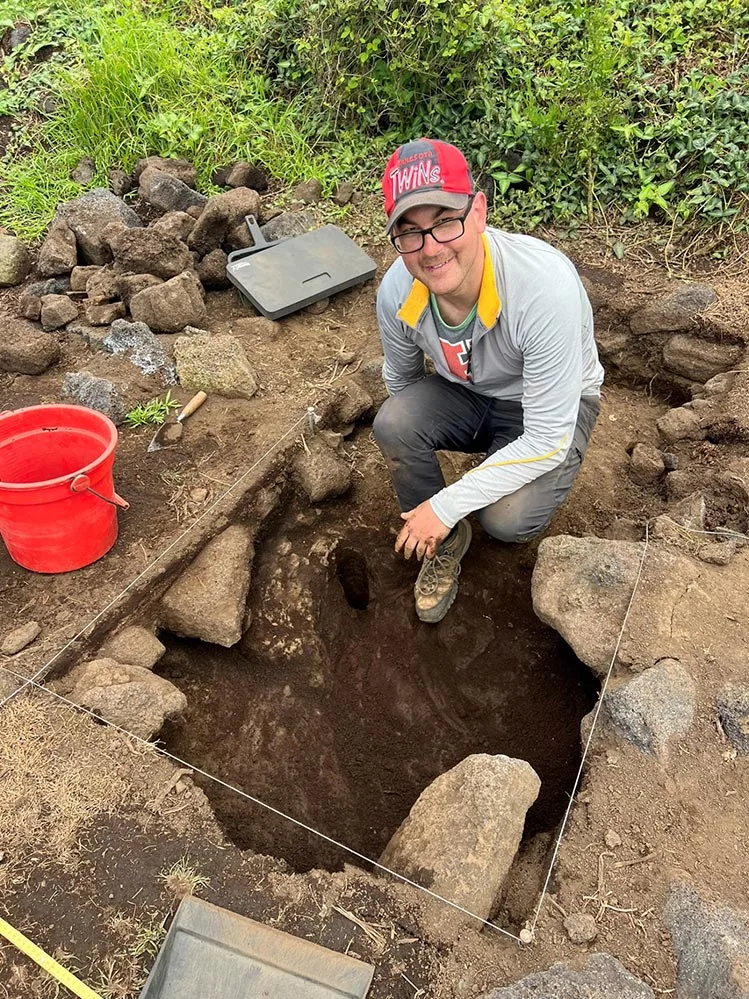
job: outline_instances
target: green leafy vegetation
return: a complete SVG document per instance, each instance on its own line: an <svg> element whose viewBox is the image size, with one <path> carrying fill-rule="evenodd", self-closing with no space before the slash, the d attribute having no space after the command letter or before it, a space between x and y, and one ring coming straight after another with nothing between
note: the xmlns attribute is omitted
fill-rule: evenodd
<svg viewBox="0 0 749 999"><path fill-rule="evenodd" d="M497 194L495 218L527 227L550 220L570 224L604 216L624 222L645 219L745 226L749 201L749 4L741 0L377 0L362 5L358 0L161 0L96 5L90 0L7 0L0 26L26 21L34 28L28 40L4 58L0 114L40 116L40 95L54 97L54 106L15 138L0 172L0 222L29 237L44 231L56 203L81 191L68 175L81 156L91 156L98 168L93 184L106 184L109 167L131 168L138 157L151 153L184 156L194 161L204 190L215 166L240 158L262 163L282 184L317 175L328 189L345 176L374 189L386 155L397 143L426 133L456 142L467 154L476 172Z"/></svg>
<svg viewBox="0 0 749 999"><path fill-rule="evenodd" d="M127 413L126 420L128 426L135 428L149 424L162 425L172 409L180 409L180 403L172 398L169 390L166 395L163 399L155 398L143 405L139 405Z"/></svg>

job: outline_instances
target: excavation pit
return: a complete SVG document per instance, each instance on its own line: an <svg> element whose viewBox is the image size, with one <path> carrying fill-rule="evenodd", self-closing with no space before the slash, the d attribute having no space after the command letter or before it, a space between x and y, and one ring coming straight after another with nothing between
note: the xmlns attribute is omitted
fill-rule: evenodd
<svg viewBox="0 0 749 999"><path fill-rule="evenodd" d="M417 566L394 554L391 500L379 481L373 491L384 496L380 504L359 485L360 505L348 498L318 509L289 509L257 546L250 599L253 620L241 643L231 649L161 634L168 649L157 670L186 693L189 708L181 720L166 726L161 736L170 751L365 856L376 859L427 784L472 753L502 754L529 761L542 781L540 796L526 818L525 837L554 828L563 816L580 762L579 720L595 705L598 684L558 635L535 618L531 602L532 549L499 544L478 531L464 562L459 595L447 618L437 626L420 623L414 613L412 592ZM338 870L352 856L216 783L198 778L229 837L240 847L283 858L298 872L318 867Z"/></svg>

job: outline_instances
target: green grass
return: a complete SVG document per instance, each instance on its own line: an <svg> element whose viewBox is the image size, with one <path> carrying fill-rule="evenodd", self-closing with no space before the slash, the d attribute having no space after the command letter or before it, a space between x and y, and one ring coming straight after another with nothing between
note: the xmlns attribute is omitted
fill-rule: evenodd
<svg viewBox="0 0 749 999"><path fill-rule="evenodd" d="M107 8L90 12L91 40L78 46L75 65L58 69L53 86L60 108L24 137L26 155L7 157L0 184L0 223L31 239L44 232L58 203L82 192L69 178L70 171L82 156L91 156L97 167L92 186L107 186L108 170L116 165L130 171L139 157L147 155L184 156L195 163L203 190L217 164L245 158L265 166L278 177L300 178L310 173L326 173L324 157L312 149L319 130L318 114L305 107L300 97L286 101L270 95L264 78L243 66L232 40L196 25L177 27L165 11L147 11L133 3L121 14Z"/></svg>
<svg viewBox="0 0 749 999"><path fill-rule="evenodd" d="M129 169L144 155L185 156L197 165L200 189L209 192L213 168L240 158L260 163L283 185L316 175L329 191L344 176L373 189L390 147L421 134L433 134L461 145L477 172L495 180L499 194L494 219L521 228L554 221L570 226L604 217L619 224L643 219L737 228L749 220L749 4L744 0L416 0L170 0L104 0L5 0L0 27L25 19L35 27L30 41L3 59L0 110L25 123L0 166L0 224L30 239L46 230L57 203L81 192L68 176L80 157L91 156L98 168L92 185L106 185L110 167ZM58 110L45 116L37 114L40 93L54 94ZM55 48L51 60L34 61L44 46Z"/></svg>

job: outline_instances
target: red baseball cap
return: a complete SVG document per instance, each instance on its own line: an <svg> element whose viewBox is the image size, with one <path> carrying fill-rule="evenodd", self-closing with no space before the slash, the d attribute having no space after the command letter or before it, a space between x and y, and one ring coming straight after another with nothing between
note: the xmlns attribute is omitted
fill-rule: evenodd
<svg viewBox="0 0 749 999"><path fill-rule="evenodd" d="M459 209L465 207L467 198L475 193L472 175L465 157L454 145L438 140L422 138L399 146L388 162L382 181L386 213L388 217L386 232L390 233L397 220L411 208L426 205Z"/></svg>

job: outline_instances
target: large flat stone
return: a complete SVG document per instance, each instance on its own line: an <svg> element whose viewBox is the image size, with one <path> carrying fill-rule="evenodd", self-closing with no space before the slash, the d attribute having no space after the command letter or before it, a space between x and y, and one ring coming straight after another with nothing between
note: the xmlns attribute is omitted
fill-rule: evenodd
<svg viewBox="0 0 749 999"><path fill-rule="evenodd" d="M604 539L559 536L544 539L540 544L532 581L532 594L535 613L543 621L556 629L582 661L602 678L608 671L636 582L643 551L642 544ZM674 632L675 611L700 575L700 567L693 559L651 540L636 597L619 650L619 661L640 669L677 654L682 636Z"/></svg>
<svg viewBox="0 0 749 999"><path fill-rule="evenodd" d="M695 317L715 302L717 297L714 289L710 285L694 282L681 286L671 293L657 299L646 306L634 312L630 317L630 328L633 334L639 335L657 332L686 330L692 325Z"/></svg>
<svg viewBox="0 0 749 999"><path fill-rule="evenodd" d="M665 367L670 371L696 382L706 382L715 376L736 366L742 358L743 349L740 345L724 343L681 334L670 338L663 347L663 358Z"/></svg>
<svg viewBox="0 0 749 999"><path fill-rule="evenodd" d="M692 726L696 710L696 686L691 676L678 661L666 659L606 694L600 717L603 728L609 726L643 752L653 756L665 764L668 760L671 741L686 734ZM582 726L585 733L586 718Z"/></svg>
<svg viewBox="0 0 749 999"><path fill-rule="evenodd" d="M234 524L208 543L205 547L165 594L161 603L161 625L176 635L195 638L230 648L241 638L254 551L252 536L249 529Z"/></svg>
<svg viewBox="0 0 749 999"><path fill-rule="evenodd" d="M607 953L597 953L590 956L580 970L576 971L561 963L554 965L546 971L530 975L511 985L485 994L479 999L655 999L652 989L642 981L632 976L622 964Z"/></svg>
<svg viewBox="0 0 749 999"><path fill-rule="evenodd" d="M257 392L259 385L257 377L239 340L228 334L211 335L207 332L177 337L175 344L175 354L177 375L183 387L223 396L250 399Z"/></svg>
<svg viewBox="0 0 749 999"><path fill-rule="evenodd" d="M111 659L103 658L77 666L62 683L72 701L141 738L147 739L158 732L166 721L176 718L187 706L185 695L169 681L140 666L119 663Z"/></svg>
<svg viewBox="0 0 749 999"><path fill-rule="evenodd" d="M736 910L704 900L692 886L677 882L671 886L664 909L663 916L671 934L677 957L677 999L749 999L749 912Z"/></svg>
<svg viewBox="0 0 749 999"><path fill-rule="evenodd" d="M527 762L500 755L477 754L469 757L439 777L423 791L407 817L392 837L381 857L383 864L484 919L488 918L518 849L527 811L538 795L540 780ZM441 903L425 903L420 919L423 930L434 939L451 940L460 929L468 925L480 928L470 917Z"/></svg>

